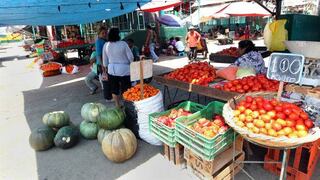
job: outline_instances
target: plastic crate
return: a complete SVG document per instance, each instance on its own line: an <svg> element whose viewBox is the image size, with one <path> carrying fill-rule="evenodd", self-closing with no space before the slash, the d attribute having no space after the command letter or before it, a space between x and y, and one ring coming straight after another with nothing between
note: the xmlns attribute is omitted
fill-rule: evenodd
<svg viewBox="0 0 320 180"><path fill-rule="evenodd" d="M175 134L177 142L192 150L196 154L206 160L213 160L215 157L217 155L231 145L235 137L233 129L229 128L227 131L222 134L218 134L212 138L208 138L197 132L187 127L193 124L199 120L197 119L203 118L212 119L214 115L218 114L221 115L224 103L219 102L215 101L210 103L206 108L190 116L186 117L182 117L176 120L176 129Z"/></svg>
<svg viewBox="0 0 320 180"><path fill-rule="evenodd" d="M149 115L149 129L151 133L164 143L171 147L175 147L176 143L175 136L175 128L173 127L171 128L157 121L157 119L161 116L169 115L172 109L179 109L181 108L185 110L192 112L190 113L195 113L205 108L205 106L200 104L189 101L185 102L181 103L176 107L166 111L158 113L153 113ZM178 117L176 120L179 119Z"/></svg>

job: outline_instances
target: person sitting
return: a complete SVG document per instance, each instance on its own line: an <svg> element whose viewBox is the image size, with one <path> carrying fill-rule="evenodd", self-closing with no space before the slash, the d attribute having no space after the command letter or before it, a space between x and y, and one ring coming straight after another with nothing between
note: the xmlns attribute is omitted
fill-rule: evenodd
<svg viewBox="0 0 320 180"><path fill-rule="evenodd" d="M265 63L263 58L260 53L255 50L255 44L250 40L243 40L239 42L239 52L241 56L232 64L241 67L247 67L255 69L256 73L261 74L266 74L267 70L266 66L265 68Z"/></svg>
<svg viewBox="0 0 320 180"><path fill-rule="evenodd" d="M175 41L174 37L171 37L168 42L167 53L167 55L174 55L175 54L174 50L175 50L176 39Z"/></svg>
<svg viewBox="0 0 320 180"><path fill-rule="evenodd" d="M132 39L127 39L127 41L128 45L131 50L134 57L134 61L139 61L140 59L139 51L138 47L134 45L134 40Z"/></svg>
<svg viewBox="0 0 320 180"><path fill-rule="evenodd" d="M95 94L98 87L93 81L93 80L98 78L98 67L96 61L96 53L94 45L92 48L92 52L90 58L90 66L91 70L85 78L85 82L87 86L90 90L90 94L92 95Z"/></svg>
<svg viewBox="0 0 320 180"><path fill-rule="evenodd" d="M175 38L176 44L175 42L175 47L177 51L177 55L179 56L183 56L184 54L185 47L183 43L180 38L181 37L177 37Z"/></svg>

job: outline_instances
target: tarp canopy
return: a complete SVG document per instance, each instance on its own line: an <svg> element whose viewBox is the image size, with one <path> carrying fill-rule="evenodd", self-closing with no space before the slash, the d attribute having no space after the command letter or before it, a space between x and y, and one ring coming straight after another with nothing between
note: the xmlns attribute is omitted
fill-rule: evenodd
<svg viewBox="0 0 320 180"><path fill-rule="evenodd" d="M138 6L138 1L140 6L142 6L152 0L0 0L0 25L60 25L81 24L98 21L114 17L134 11Z"/></svg>
<svg viewBox="0 0 320 180"><path fill-rule="evenodd" d="M182 20L178 17L172 14L166 14L164 15L163 15L157 18L158 21L162 24L169 26L175 27L179 27L183 25L183 24Z"/></svg>
<svg viewBox="0 0 320 180"><path fill-rule="evenodd" d="M167 8L175 7L181 4L183 2L180 0L157 0L153 1L142 6L141 9L142 11L149 12L156 12L162 10L169 9Z"/></svg>
<svg viewBox="0 0 320 180"><path fill-rule="evenodd" d="M235 2L231 3L226 7L218 12L218 13L227 14L231 16L238 16L255 17L259 16L262 17L267 16L271 16L271 13L265 9L257 3L253 1L249 2Z"/></svg>
<svg viewBox="0 0 320 180"><path fill-rule="evenodd" d="M184 22L188 22L193 24L194 25L200 24L198 23L202 22L205 22L213 18L219 18L228 17L228 15L221 13L217 13L222 10L228 6L228 4L220 4L222 5L217 5L205 7L201 7L199 11L197 10L189 16L182 21ZM199 21L200 19L200 22Z"/></svg>

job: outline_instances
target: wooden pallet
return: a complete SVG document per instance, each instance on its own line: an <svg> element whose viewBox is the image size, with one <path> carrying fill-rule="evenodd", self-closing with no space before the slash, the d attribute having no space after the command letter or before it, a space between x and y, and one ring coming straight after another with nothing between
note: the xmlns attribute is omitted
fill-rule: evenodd
<svg viewBox="0 0 320 180"><path fill-rule="evenodd" d="M184 155L183 156L184 151L184 147L181 145L177 143L176 147L173 147L175 148L169 146L165 144L163 144L164 150L164 155L166 158L167 159L172 162L176 165L183 165L185 164Z"/></svg>
<svg viewBox="0 0 320 180"><path fill-rule="evenodd" d="M212 175L204 174L199 170L197 168L193 167L187 163L187 170L188 172L193 174L193 175L201 180L231 180L243 167L243 163L237 163L237 161L244 161L245 157L245 153L243 152L242 152L235 158L235 162L232 161L232 160L226 163L225 162L221 162L220 164L224 165L213 174Z"/></svg>
<svg viewBox="0 0 320 180"><path fill-rule="evenodd" d="M214 160L208 161L203 159L195 154L190 150L186 148L185 147L184 153L184 157L186 160L188 165L200 172L202 174L207 176L211 176L220 170L227 164L232 161L233 161L233 145L226 150L217 156ZM237 157L243 153L243 139L242 137L238 137L235 142L235 157Z"/></svg>

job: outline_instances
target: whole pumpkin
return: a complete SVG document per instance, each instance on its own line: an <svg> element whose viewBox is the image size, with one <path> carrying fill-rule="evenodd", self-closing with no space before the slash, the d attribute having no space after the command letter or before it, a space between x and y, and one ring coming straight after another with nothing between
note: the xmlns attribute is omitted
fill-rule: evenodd
<svg viewBox="0 0 320 180"><path fill-rule="evenodd" d="M99 129L97 137L99 143L101 144L104 138L109 134L114 131L116 130L107 130L100 128L102 129ZM122 128L126 128L125 127L124 125L120 125L120 127L116 129Z"/></svg>
<svg viewBox="0 0 320 180"><path fill-rule="evenodd" d="M124 121L125 117L125 114L123 110L119 108L115 108L113 109L109 109L105 111L102 111L100 115L101 117L98 121L97 123L99 126L101 128L110 130L115 129L121 125Z"/></svg>
<svg viewBox="0 0 320 180"><path fill-rule="evenodd" d="M29 137L29 143L32 148L37 151L41 151L46 150L52 147L54 143L53 144L54 135L55 137L55 132L50 128L46 126L45 127L41 127L33 131L32 132Z"/></svg>
<svg viewBox="0 0 320 180"><path fill-rule="evenodd" d="M106 106L100 103L87 103L83 105L81 109L81 115L84 120L88 120L93 122L97 122L101 117L100 116L101 112L107 110Z"/></svg>
<svg viewBox="0 0 320 180"><path fill-rule="evenodd" d="M90 121L84 120L86 121L82 121L80 125L80 132L83 137L87 139L95 139L97 138L98 130L99 130L97 124Z"/></svg>
<svg viewBox="0 0 320 180"><path fill-rule="evenodd" d="M56 128L58 129L64 126L69 125L70 121L69 115L66 112L62 111L53 111L55 112L50 112L45 114L42 119L43 123L48 126L52 128Z"/></svg>
<svg viewBox="0 0 320 180"><path fill-rule="evenodd" d="M119 163L123 162L129 159L135 154L137 147L137 140L135 136L129 129L123 128L114 131L106 136L103 140L102 143L102 150L106 157L110 160L114 162Z"/></svg>
<svg viewBox="0 0 320 180"><path fill-rule="evenodd" d="M70 148L77 144L77 143L79 139L79 132L77 128L73 126L67 126L60 128L56 135L54 139L54 144L58 147L64 149Z"/></svg>

